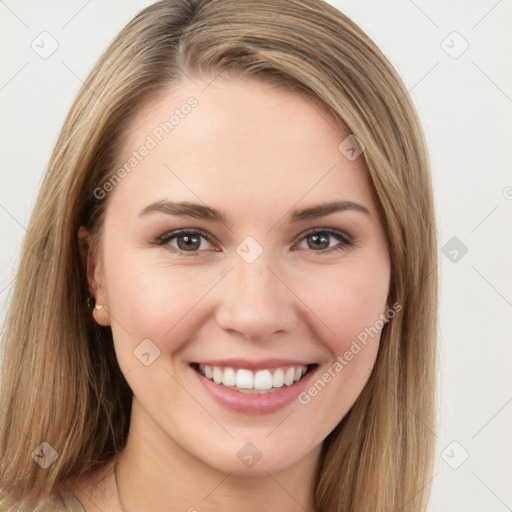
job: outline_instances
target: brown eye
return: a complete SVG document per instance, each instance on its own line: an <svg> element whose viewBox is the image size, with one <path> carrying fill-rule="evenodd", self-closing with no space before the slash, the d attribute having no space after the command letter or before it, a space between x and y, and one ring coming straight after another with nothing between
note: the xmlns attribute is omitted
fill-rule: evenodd
<svg viewBox="0 0 512 512"><path fill-rule="evenodd" d="M199 232L193 231L175 231L166 234L158 238L156 242L157 245L167 246L171 251L179 253L188 253L192 254L198 251L202 251L211 248L207 244L211 244L207 236ZM204 246L206 242L206 247Z"/></svg>
<svg viewBox="0 0 512 512"><path fill-rule="evenodd" d="M316 229L318 230L311 231L302 236L301 242L306 240L306 247L298 245L299 247L312 250L319 253L330 252L333 250L345 250L351 246L354 245L352 239L346 234L341 231L329 229ZM339 241L331 245L331 241Z"/></svg>
<svg viewBox="0 0 512 512"><path fill-rule="evenodd" d="M176 237L178 248L185 251L191 250L193 251L198 250L201 244L201 237L196 235L180 235Z"/></svg>
<svg viewBox="0 0 512 512"><path fill-rule="evenodd" d="M305 238L308 240L308 244L309 248L314 249L325 249L329 247L329 239L330 235L325 236L327 235L311 234L313 235L309 235Z"/></svg>

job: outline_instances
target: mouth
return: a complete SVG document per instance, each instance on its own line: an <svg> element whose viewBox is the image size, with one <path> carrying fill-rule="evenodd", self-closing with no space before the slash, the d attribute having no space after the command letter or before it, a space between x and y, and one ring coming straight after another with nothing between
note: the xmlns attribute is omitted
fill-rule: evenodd
<svg viewBox="0 0 512 512"><path fill-rule="evenodd" d="M319 366L316 362L306 365L288 365L280 367L255 370L257 371L244 368L238 368L208 365L197 363L190 363L190 367L200 375L220 386L224 388L234 390L246 394L257 394L262 395L276 392L285 388L290 387L300 381L307 375L314 371Z"/></svg>

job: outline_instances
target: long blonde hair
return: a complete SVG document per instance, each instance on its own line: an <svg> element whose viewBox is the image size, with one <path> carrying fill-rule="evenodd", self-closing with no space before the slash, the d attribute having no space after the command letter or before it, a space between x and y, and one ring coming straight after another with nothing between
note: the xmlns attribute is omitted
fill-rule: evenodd
<svg viewBox="0 0 512 512"><path fill-rule="evenodd" d="M2 368L0 398L0 485L3 503L33 501L58 489L69 476L98 468L123 448L128 433L132 393L118 366L110 329L96 325L87 306L87 285L77 243L78 227L86 225L97 242L108 198L98 200L93 192L111 177L128 123L141 104L184 77L212 77L222 74L259 78L312 99L339 121L341 127L364 144L364 156L389 241L391 276L388 304L399 303L402 309L384 329L378 357L371 377L353 407L324 441L316 478L314 499L317 512L380 512L424 510L429 496L434 450L437 288L437 258L434 209L428 157L420 124L406 88L388 60L360 28L335 8L321 0L162 0L143 10L122 30L92 70L68 114L54 150L29 224L2 337ZM44 441L57 451L58 458L46 469L33 461L31 453Z"/></svg>

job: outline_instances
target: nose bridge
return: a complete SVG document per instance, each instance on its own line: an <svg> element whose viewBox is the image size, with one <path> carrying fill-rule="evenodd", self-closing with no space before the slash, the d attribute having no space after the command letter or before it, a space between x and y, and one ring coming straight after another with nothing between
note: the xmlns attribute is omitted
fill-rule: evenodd
<svg viewBox="0 0 512 512"><path fill-rule="evenodd" d="M293 329L296 321L296 314L294 310L293 296L291 292L275 274L279 275L278 266L271 256L270 251L261 250L255 258L255 247L249 246L249 251L244 252L239 250L248 248L241 243L233 257L233 269L227 279L223 289L217 317L219 325L226 330L237 331L250 338L260 338L278 331L288 331ZM251 253L251 257L245 256Z"/></svg>

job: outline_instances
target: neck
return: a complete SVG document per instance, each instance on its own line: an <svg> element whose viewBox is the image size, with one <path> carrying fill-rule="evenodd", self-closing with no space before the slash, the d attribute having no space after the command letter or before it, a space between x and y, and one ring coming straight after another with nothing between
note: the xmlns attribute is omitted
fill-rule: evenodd
<svg viewBox="0 0 512 512"><path fill-rule="evenodd" d="M257 470L258 463L246 470L235 455L230 465L223 471L205 462L193 452L193 440L188 440L191 444L190 449L179 445L158 427L141 407L138 401L134 399L130 429L126 447L118 457L116 473L121 509L125 512L143 511L162 512L172 509L193 512L211 512L221 510L225 512L259 512L263 510L279 510L283 512L298 512L313 511L313 486L321 445L287 469L274 472L266 471L263 463ZM212 453L223 448L217 445L211 447Z"/></svg>

